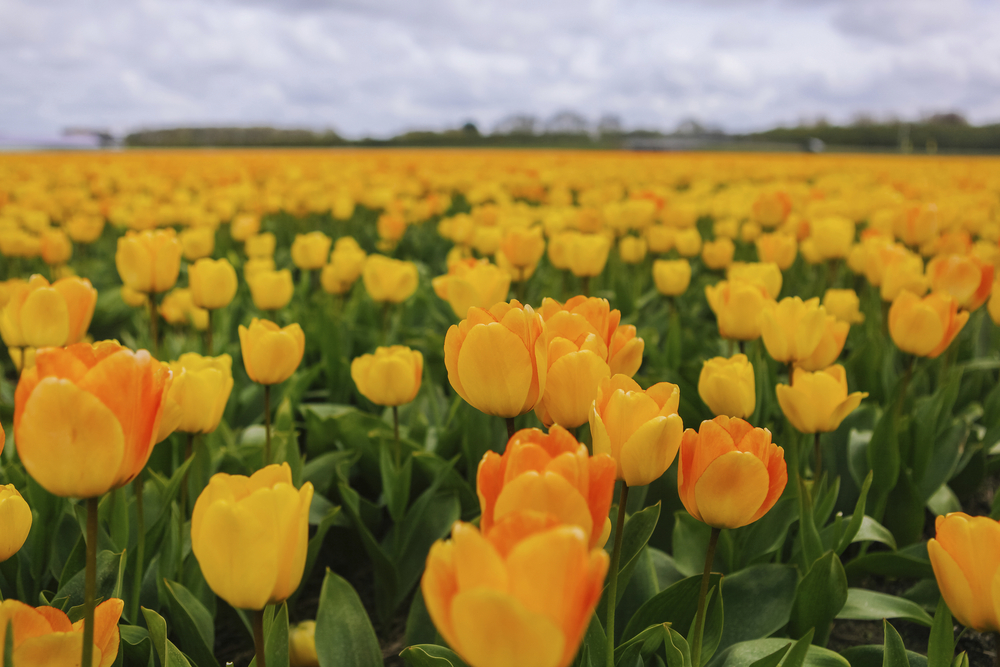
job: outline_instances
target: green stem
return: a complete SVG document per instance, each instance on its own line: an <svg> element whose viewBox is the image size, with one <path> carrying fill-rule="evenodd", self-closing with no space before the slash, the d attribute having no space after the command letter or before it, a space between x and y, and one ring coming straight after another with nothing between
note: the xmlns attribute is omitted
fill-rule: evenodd
<svg viewBox="0 0 1000 667"><path fill-rule="evenodd" d="M152 353L154 357L158 357L158 317L155 299L155 293L151 292L148 295L150 322L150 329Z"/></svg>
<svg viewBox="0 0 1000 667"><path fill-rule="evenodd" d="M699 596L698 608L695 623L695 630L691 652L692 667L700 667L702 645L706 611L706 603L712 566L717 543L721 532L720 528L713 527L710 536Z"/></svg>
<svg viewBox="0 0 1000 667"><path fill-rule="evenodd" d="M583 276L581 282L581 291L583 295L589 297L590 295L590 276Z"/></svg>
<svg viewBox="0 0 1000 667"><path fill-rule="evenodd" d="M131 623L137 624L139 611L140 595L144 571L145 534L144 525L143 492L142 471L133 481L133 489L136 500L137 520L137 534L136 563L133 581L133 589L131 598L129 619Z"/></svg>
<svg viewBox="0 0 1000 667"><path fill-rule="evenodd" d="M505 419L507 431L507 437L508 441L513 437L516 431L515 421L515 417L508 417Z"/></svg>
<svg viewBox="0 0 1000 667"><path fill-rule="evenodd" d="M816 485L818 485L820 480L822 467L822 452L820 438L821 433L817 431L815 434L814 443L814 471L813 478Z"/></svg>
<svg viewBox="0 0 1000 667"><path fill-rule="evenodd" d="M399 421L398 406L392 406L394 425L395 453L394 451L396 468L399 469L401 462L401 448L399 432Z"/></svg>
<svg viewBox="0 0 1000 667"><path fill-rule="evenodd" d="M265 649L263 623L264 621L264 609L253 611L253 627L255 648L256 660L256 667L266 667Z"/></svg>
<svg viewBox="0 0 1000 667"><path fill-rule="evenodd" d="M265 447L264 466L269 465L271 461L271 428L270 423L271 419L270 396L271 385L264 385L265 411L265 429L266 433L265 440Z"/></svg>
<svg viewBox="0 0 1000 667"><path fill-rule="evenodd" d="M213 333L212 310L207 310L208 315L207 322L207 327L205 333L205 350L206 356L213 356Z"/></svg>
<svg viewBox="0 0 1000 667"><path fill-rule="evenodd" d="M606 625L607 647L607 667L614 667L615 629L615 610L617 594L617 582L625 520L629 486L623 480L619 498L619 503L617 519L615 526L615 536L609 571L608 595Z"/></svg>
<svg viewBox="0 0 1000 667"><path fill-rule="evenodd" d="M93 655L95 612L96 572L96 560L98 525L98 497L86 499L87 515L86 556L85 579L84 622L83 649L81 667L92 667Z"/></svg>

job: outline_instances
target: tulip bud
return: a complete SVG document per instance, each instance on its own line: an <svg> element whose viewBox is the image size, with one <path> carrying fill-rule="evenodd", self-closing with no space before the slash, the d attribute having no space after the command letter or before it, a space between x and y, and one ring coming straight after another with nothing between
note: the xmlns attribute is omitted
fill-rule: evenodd
<svg viewBox="0 0 1000 667"><path fill-rule="evenodd" d="M825 329L827 314L817 298L804 301L798 297L788 297L778 302L769 301L765 303L765 307L760 314L761 335L767 350L774 360L784 363L793 363L808 356L815 350Z"/></svg>
<svg viewBox="0 0 1000 667"><path fill-rule="evenodd" d="M705 291L709 306L716 315L720 334L724 339L753 340L761 336L759 316L769 299L765 290L754 284L738 280L729 280L706 286Z"/></svg>
<svg viewBox="0 0 1000 667"><path fill-rule="evenodd" d="M304 333L298 323L281 328L273 322L254 318L249 327L240 325L238 329L244 366L251 381L267 385L276 384L286 381L295 371L301 362L304 353L305 341Z"/></svg>
<svg viewBox="0 0 1000 667"><path fill-rule="evenodd" d="M845 417L858 407L863 399L868 396L868 392L856 392L849 395L846 374L842 365L834 365L820 371L810 372L795 367L793 374L791 386L780 384L776 386L777 398L784 414L800 433L830 432L836 430Z"/></svg>
<svg viewBox="0 0 1000 667"><path fill-rule="evenodd" d="M136 232L131 230L118 240L115 262L122 282L133 290L146 293L158 293L167 291L175 285L179 273L182 248L174 230L171 228L152 231Z"/></svg>
<svg viewBox="0 0 1000 667"><path fill-rule="evenodd" d="M853 244L856 230L854 222L847 218L840 216L831 216L811 221L810 225L811 241L816 251L818 260L826 260L847 257Z"/></svg>
<svg viewBox="0 0 1000 667"><path fill-rule="evenodd" d="M362 278L366 290L373 301L379 302L400 303L411 297L418 287L419 277L416 265L411 262L392 259L378 253L368 256L363 269Z"/></svg>
<svg viewBox="0 0 1000 667"><path fill-rule="evenodd" d="M854 289L836 289L830 288L824 294L822 304L826 311L840 321L850 324L859 324L864 322L865 316L860 310L860 300Z"/></svg>
<svg viewBox="0 0 1000 667"><path fill-rule="evenodd" d="M180 235L180 240L183 250L183 256L190 262L203 258L210 257L214 251L215 241L215 228L210 226L203 226L186 229Z"/></svg>
<svg viewBox="0 0 1000 667"><path fill-rule="evenodd" d="M41 236L41 255L44 262L50 266L57 266L65 264L72 256L72 244L69 238L63 230L55 228L45 231Z"/></svg>
<svg viewBox="0 0 1000 667"><path fill-rule="evenodd" d="M284 269L279 271L262 271L247 279L255 306L262 311L275 311L284 308L291 300L294 293L294 286L290 270Z"/></svg>
<svg viewBox="0 0 1000 667"><path fill-rule="evenodd" d="M487 308L499 302L507 300L511 279L509 274L487 260L470 259L450 265L448 274L432 279L432 286L438 297L447 301L457 317L464 318L471 307Z"/></svg>
<svg viewBox="0 0 1000 667"><path fill-rule="evenodd" d="M988 517L970 516L960 511L936 517L935 537L927 541L927 549L935 577L942 596L955 619L964 626L983 633L1000 631L1000 590L993 584L1000 569L1000 523Z"/></svg>
<svg viewBox="0 0 1000 667"><path fill-rule="evenodd" d="M973 311L980 307L989 298L995 271L994 266L983 261L974 255L947 255L933 258L928 264L927 272L932 290L947 293L954 297L960 307Z"/></svg>
<svg viewBox="0 0 1000 667"><path fill-rule="evenodd" d="M49 606L35 608L13 599L8 599L0 603L0 646L11 640L13 652L11 657L13 665L79 665L83 651L84 619L71 623L68 616L60 609ZM94 624L92 662L93 667L111 667L118 658L120 636L118 624L124 604L121 599L111 598L97 605L94 611ZM12 630L13 638L7 637L8 625Z"/></svg>
<svg viewBox="0 0 1000 667"><path fill-rule="evenodd" d="M238 284L237 276L235 270L226 258L215 260L208 258L201 258L189 267L189 284L194 304L200 308L214 310L226 307L234 298Z"/></svg>
<svg viewBox="0 0 1000 667"><path fill-rule="evenodd" d="M756 390L754 370L745 354L736 354L730 358L716 357L704 362L699 378L698 387L699 396L713 414L734 417L745 418L753 414L756 406Z"/></svg>
<svg viewBox="0 0 1000 667"><path fill-rule="evenodd" d="M26 283L22 281L10 288L7 304L0 311L0 335L8 347L33 347L62 346L78 342L85 336L93 315L97 299L97 292L88 280L74 277L61 279L50 285L44 277L35 274Z"/></svg>
<svg viewBox="0 0 1000 667"><path fill-rule="evenodd" d="M781 495L787 482L787 471L783 449L771 442L771 433L767 429L755 428L742 419L719 416L712 421L703 421L698 432L687 428L681 441L678 471L678 490L681 501L692 517L714 528L737 528L752 523L768 512Z"/></svg>
<svg viewBox="0 0 1000 667"><path fill-rule="evenodd" d="M397 345L389 347L378 347L374 354L366 354L354 359L351 364L351 376L361 394L375 404L385 406L397 406L411 402L416 396L420 388L423 368L423 358L421 353L404 346Z"/></svg>
<svg viewBox="0 0 1000 667"><path fill-rule="evenodd" d="M105 224L104 218L99 215L93 215L79 214L71 217L65 224L65 229L69 237L74 243L83 244L89 244L94 242L100 238L103 232Z"/></svg>
<svg viewBox="0 0 1000 667"><path fill-rule="evenodd" d="M907 252L901 255L890 255L890 263L883 268L882 279L880 290L882 301L894 301L902 291L909 291L919 296L924 294L929 288L929 281L925 275L923 259L918 255Z"/></svg>
<svg viewBox="0 0 1000 667"><path fill-rule="evenodd" d="M7 485L0 485L0 562L6 561L21 549L28 535L32 522L32 511L21 495L11 483ZM0 451L2 451L2 428L0 428Z"/></svg>
<svg viewBox="0 0 1000 667"><path fill-rule="evenodd" d="M653 264L653 277L658 291L667 296L679 296L687 290L691 279L691 267L689 261L685 259L677 260L655 260Z"/></svg>
<svg viewBox="0 0 1000 667"><path fill-rule="evenodd" d="M169 364L174 377L167 399L176 403L179 409L179 418L174 430L190 433L209 433L215 430L220 422L233 386L231 357L227 354L216 357L208 357L193 353L185 353L176 361Z"/></svg>
<svg viewBox="0 0 1000 667"><path fill-rule="evenodd" d="M969 319L969 313L965 311L958 312L958 305L954 298L949 295L936 292L922 298L904 289L893 302L888 314L890 335L900 350L922 357L936 358L945 350Z"/></svg>
<svg viewBox="0 0 1000 667"><path fill-rule="evenodd" d="M778 232L760 235L755 241L759 262L772 263L777 265L779 269L786 270L793 264L797 254L797 239L792 235Z"/></svg>
<svg viewBox="0 0 1000 667"><path fill-rule="evenodd" d="M244 246L244 251L249 258L272 258L274 254L276 243L275 235L269 232L256 234L246 239Z"/></svg>
<svg viewBox="0 0 1000 667"><path fill-rule="evenodd" d="M214 592L234 607L241 609L262 610L265 605L283 601L296 591L303 575L308 544L308 520L314 486L308 481L298 490L293 486L291 471L287 463L265 467L249 477L219 473L213 475L195 503L191 523L191 547L206 581Z"/></svg>
<svg viewBox="0 0 1000 667"><path fill-rule="evenodd" d="M353 237L346 236L338 239L330 256L330 262L322 268L321 281L324 290L332 294L342 294L348 291L361 275L368 255L362 250Z"/></svg>
<svg viewBox="0 0 1000 667"><path fill-rule="evenodd" d="M707 268L714 270L724 269L732 263L733 258L735 251L735 245L731 239L726 237L722 237L715 240L705 242L702 248L702 260L705 264Z"/></svg>
<svg viewBox="0 0 1000 667"><path fill-rule="evenodd" d="M306 234L297 234L291 248L291 253L294 264L299 268L305 270L319 269L325 264L330 251L332 239L321 232L317 231Z"/></svg>
<svg viewBox="0 0 1000 667"><path fill-rule="evenodd" d="M289 630L289 667L320 667L316 649L315 631L316 623L312 620L307 620L292 626Z"/></svg>
<svg viewBox="0 0 1000 667"><path fill-rule="evenodd" d="M643 486L659 478L666 470L676 456L684 425L677 411L680 391L676 385L663 382L644 390L632 379L622 374L602 380L590 414L590 424L595 454L608 454L616 461L616 477L630 486Z"/></svg>

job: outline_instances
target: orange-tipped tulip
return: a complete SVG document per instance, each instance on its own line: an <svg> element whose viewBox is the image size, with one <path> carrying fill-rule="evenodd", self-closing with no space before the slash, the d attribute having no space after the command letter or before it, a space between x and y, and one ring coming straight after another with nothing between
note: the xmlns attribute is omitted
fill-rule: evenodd
<svg viewBox="0 0 1000 667"><path fill-rule="evenodd" d="M80 664L83 648L84 620L72 624L66 614L57 608L46 606L34 608L16 600L10 599L0 603L0 646L4 645L9 623L13 631L13 646L12 663L18 667L22 665L61 667ZM92 667L112 667L118 656L120 637L118 624L124 604L120 599L110 598L95 607ZM0 667L3 667L3 656L0 654Z"/></svg>
<svg viewBox="0 0 1000 667"><path fill-rule="evenodd" d="M85 335L92 319L97 299L97 292L88 280L75 277L63 278L50 285L44 277L36 274L32 276L27 283L19 283L12 288L7 304L0 311L0 334L8 347L34 347L63 346L80 341Z"/></svg>
<svg viewBox="0 0 1000 667"><path fill-rule="evenodd" d="M301 362L304 353L305 341L304 333L297 323L281 328L273 322L254 318L249 327L239 326L239 335L244 366L251 381L267 385L276 384L286 381L295 371Z"/></svg>
<svg viewBox="0 0 1000 667"><path fill-rule="evenodd" d="M782 411L796 429L802 433L830 432L836 430L845 417L858 407L863 399L868 396L867 392L856 392L849 394L845 370L842 365L834 365L820 371L810 372L798 368L794 369L791 385L777 384L776 395Z"/></svg>
<svg viewBox="0 0 1000 667"><path fill-rule="evenodd" d="M610 533L608 514L612 500L616 467L612 458L602 454L590 456L586 446L580 443L564 428L555 424L547 435L538 429L524 429L514 433L502 455L489 450L480 462L476 484L482 513L480 526L483 533L488 535L495 524L507 516L521 510L541 512L558 518L560 523L579 526L586 533L590 547L603 547Z"/></svg>
<svg viewBox="0 0 1000 667"><path fill-rule="evenodd" d="M377 405L388 406L398 406L411 402L416 396L420 388L423 370L423 357L421 353L405 346L398 345L387 347L378 347L374 354L365 354L354 359L351 364L351 376L361 394Z"/></svg>
<svg viewBox="0 0 1000 667"><path fill-rule="evenodd" d="M678 472L678 489L681 501L693 517L714 528L737 528L753 522L762 517L778 500L787 482L787 472L783 449L772 443L770 430L753 427L742 419L719 416L712 421L703 421L698 432L691 429L685 431L681 445Z"/></svg>
<svg viewBox="0 0 1000 667"><path fill-rule="evenodd" d="M35 366L22 374L16 390L14 424L18 454L27 471L46 491L62 497L92 498L130 482L144 467L155 443L171 378L170 368L151 357L146 350L134 352L112 340L91 344L81 343L65 348L46 348L38 351Z"/></svg>
<svg viewBox="0 0 1000 667"><path fill-rule="evenodd" d="M958 311L958 304L952 296L937 292L922 298L904 289L893 302L889 310L889 329L891 337L900 350L922 357L936 358L945 350L969 319L969 313L965 311Z"/></svg>
<svg viewBox="0 0 1000 667"><path fill-rule="evenodd" d="M931 259L927 266L927 273L932 290L948 293L955 298L960 307L973 311L977 309L986 302L990 295L995 270L994 266L971 254L939 256Z"/></svg>
<svg viewBox="0 0 1000 667"><path fill-rule="evenodd" d="M959 512L936 517L936 536L927 543L928 553L939 589L952 614L959 623L980 632L1000 632L1000 586L996 583L1000 572L1000 523L986 516L972 516Z"/></svg>

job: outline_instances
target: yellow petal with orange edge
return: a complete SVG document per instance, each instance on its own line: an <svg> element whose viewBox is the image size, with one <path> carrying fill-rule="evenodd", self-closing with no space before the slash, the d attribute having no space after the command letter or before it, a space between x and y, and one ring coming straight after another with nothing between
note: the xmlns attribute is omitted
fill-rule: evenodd
<svg viewBox="0 0 1000 667"><path fill-rule="evenodd" d="M546 378L546 386L543 400L551 421L548 425L556 423L566 428L575 428L587 422L590 407L596 396L601 379L610 377L610 369L607 363L595 354L588 351L575 351L561 357L550 366Z"/></svg>
<svg viewBox="0 0 1000 667"><path fill-rule="evenodd" d="M770 480L765 466L758 458L751 454L735 451L720 456L707 467L695 485L695 497L702 522L717 528L736 528L747 524L766 498Z"/></svg>
<svg viewBox="0 0 1000 667"><path fill-rule="evenodd" d="M13 653L13 662L15 666L28 665L40 667L50 667L77 666L81 664L83 645L83 632L68 632L66 633L52 633L32 638L21 644ZM99 648L94 645L92 656L92 665L99 667L112 664L117 656L111 656L111 661L106 663L102 660L103 656Z"/></svg>
<svg viewBox="0 0 1000 667"><path fill-rule="evenodd" d="M592 532L593 520L586 499L562 476L553 472L542 473L526 472L516 478L505 486L498 497L494 512L494 520L498 521L505 516L519 510L532 510L551 514L559 518L562 523L580 527L585 533L588 541Z"/></svg>
<svg viewBox="0 0 1000 667"><path fill-rule="evenodd" d="M41 288L30 293L24 303L20 312L21 330L29 346L37 347L60 346L67 344L69 332L69 311L64 297L53 288Z"/></svg>
<svg viewBox="0 0 1000 667"><path fill-rule="evenodd" d="M683 430L683 424L679 415L674 414L665 417L659 416L642 425L626 442L622 447L619 458L622 477L629 486L644 486L658 479L667 469L675 457L679 448Z"/></svg>
<svg viewBox="0 0 1000 667"><path fill-rule="evenodd" d="M984 631L988 629L979 623L984 619L970 616L976 606L974 594L964 572L955 560L941 545L936 539L930 539L927 544L928 553L941 594L956 620L963 625Z"/></svg>
<svg viewBox="0 0 1000 667"><path fill-rule="evenodd" d="M454 551L454 542L440 540L431 545L421 582L421 593L430 616L436 628L450 645L456 646L451 620L451 602L458 589Z"/></svg>
<svg viewBox="0 0 1000 667"><path fill-rule="evenodd" d="M499 323L471 328L458 353L457 370L468 401L472 406L488 414L503 417L512 417L520 414L531 385L533 370L531 358L521 338Z"/></svg>
<svg viewBox="0 0 1000 667"><path fill-rule="evenodd" d="M454 569L458 590L467 591L483 588L504 592L508 589L507 571L503 561L492 544L483 537L479 530L469 524L456 523L452 531L452 540L454 552Z"/></svg>
<svg viewBox="0 0 1000 667"><path fill-rule="evenodd" d="M486 589L459 593L452 601L451 615L455 639L454 647L466 662L477 667L559 667L565 643L561 630L553 621L541 615L528 612L523 605L509 595Z"/></svg>

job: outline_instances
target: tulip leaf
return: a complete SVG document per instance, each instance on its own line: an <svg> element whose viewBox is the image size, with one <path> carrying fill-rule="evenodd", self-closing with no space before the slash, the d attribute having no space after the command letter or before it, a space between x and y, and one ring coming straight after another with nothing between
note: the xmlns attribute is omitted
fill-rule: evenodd
<svg viewBox="0 0 1000 667"><path fill-rule="evenodd" d="M596 610L591 615L591 619L585 634L583 641L583 645L588 651L591 656L595 656L596 661L603 662L605 656L607 651L607 641L605 631Z"/></svg>
<svg viewBox="0 0 1000 667"><path fill-rule="evenodd" d="M854 512L835 550L839 555L853 542L864 521L867 498L873 479L873 473L869 470L861 486L859 496L855 506Z"/></svg>
<svg viewBox="0 0 1000 667"><path fill-rule="evenodd" d="M892 552L884 552L870 553L850 561L845 568L847 572L852 578L858 574L865 573L886 576L920 579L935 577L926 550L926 543L920 543Z"/></svg>
<svg viewBox="0 0 1000 667"><path fill-rule="evenodd" d="M214 620L212 615L192 593L181 584L170 580L164 580L164 587L167 594L171 620L174 627L175 634L186 654L190 656L199 667L219 667L213 653L214 641Z"/></svg>
<svg viewBox="0 0 1000 667"><path fill-rule="evenodd" d="M142 606L141 610L145 619L151 641L159 659L161 667L193 667L181 651L168 639L166 622L158 613Z"/></svg>
<svg viewBox="0 0 1000 667"><path fill-rule="evenodd" d="M13 621L8 619L4 633L3 656L3 665L14 665L13 655L14 653L14 636Z"/></svg>
<svg viewBox="0 0 1000 667"><path fill-rule="evenodd" d="M694 576L700 574L703 570L711 531L710 527L694 518L685 510L679 510L674 513L674 526L671 534L672 552L677 567L684 576Z"/></svg>
<svg viewBox="0 0 1000 667"><path fill-rule="evenodd" d="M901 637L892 625L886 620L883 621L884 633L884 650L883 667L910 667L910 665L906 650Z"/></svg>
<svg viewBox="0 0 1000 667"><path fill-rule="evenodd" d="M125 487L112 490L106 497L111 504L110 513L110 537L118 551L124 551L129 545L129 503Z"/></svg>
<svg viewBox="0 0 1000 667"><path fill-rule="evenodd" d="M640 554L652 535L659 517L661 506L659 502L631 515L626 521L623 534L616 597L619 602L625 592L632 574L638 562ZM607 586L606 585L601 604L606 605ZM613 546L613 542L610 538L606 548Z"/></svg>
<svg viewBox="0 0 1000 667"><path fill-rule="evenodd" d="M926 626L932 626L932 617L916 603L904 598L865 589L855 588L848 588L847 602L835 618L850 620L878 620L896 618L902 618Z"/></svg>
<svg viewBox="0 0 1000 667"><path fill-rule="evenodd" d="M439 635L426 607L421 590L418 586L411 602L406 621L404 639L405 645L414 646L421 644L433 644L438 641Z"/></svg>
<svg viewBox="0 0 1000 667"><path fill-rule="evenodd" d="M287 604L283 603L279 605L268 605L265 611L264 624L265 648L265 659L268 667L289 667L289 629ZM255 663L254 658L249 667L254 667ZM203 667L199 662L198 667Z"/></svg>
<svg viewBox="0 0 1000 667"><path fill-rule="evenodd" d="M664 640L664 633L670 624L655 624L646 628L639 633L615 647L614 656L615 665L631 665L637 662L636 658L645 657L658 651ZM637 664L642 664L640 659Z"/></svg>
<svg viewBox="0 0 1000 667"><path fill-rule="evenodd" d="M357 461L358 453L350 451L334 451L321 454L308 460L303 468L303 480L311 482L314 487L316 497L326 496L333 484L347 478L347 470ZM341 466L345 469L341 475Z"/></svg>
<svg viewBox="0 0 1000 667"><path fill-rule="evenodd" d="M466 663L461 660L457 654L445 647L432 644L409 646L399 654L410 667L466 667Z"/></svg>
<svg viewBox="0 0 1000 667"><path fill-rule="evenodd" d="M886 407L876 424L867 448L868 465L873 473L873 506L872 517L881 521L889 494L896 485L900 473L901 459L899 448L898 428L895 404L891 404ZM894 395L894 401L902 401L906 397L898 395L904 387L898 385Z"/></svg>
<svg viewBox="0 0 1000 667"><path fill-rule="evenodd" d="M460 502L454 493L438 493L430 497L427 505L422 505L420 514L416 513L417 503L413 504L413 510L405 523L418 528L415 537L406 543L395 555L394 562L398 578L398 587L396 596L391 603L393 609L402 603L419 580L426 563L427 554L434 542L445 537L450 531L452 526L460 517Z"/></svg>
<svg viewBox="0 0 1000 667"><path fill-rule="evenodd" d="M954 660L951 662L952 667L970 667L970 662L968 657L967 652L964 651L959 654L955 656ZM911 656L911 665L914 667L921 667L915 663Z"/></svg>
<svg viewBox="0 0 1000 667"><path fill-rule="evenodd" d="M749 667L777 667L781 661L792 647L792 643L790 642L770 654L751 663ZM811 636L808 637L811 641Z"/></svg>
<svg viewBox="0 0 1000 667"><path fill-rule="evenodd" d="M725 621L719 650L744 641L770 636L782 628L789 622L795 598L798 571L792 565L763 564L744 569L725 577Z"/></svg>
<svg viewBox="0 0 1000 667"><path fill-rule="evenodd" d="M815 629L815 642L820 645L825 644L829 635L831 623L847 601L848 593L847 578L839 557L832 551L827 551L824 555L815 561L798 585L789 625L789 630L792 637L799 638L811 629Z"/></svg>
<svg viewBox="0 0 1000 667"><path fill-rule="evenodd" d="M405 461L400 463L399 458L401 445L395 442L383 441L380 448L380 468L382 484L382 492L385 499L386 505L392 520L398 523L402 521L409 503L413 464L412 457L406 456ZM394 446L396 458L392 455Z"/></svg>
<svg viewBox="0 0 1000 667"><path fill-rule="evenodd" d="M760 639L738 643L719 653L712 662L712 667L744 667L766 658L781 650L787 650L782 667L789 664L793 647L800 642L806 649L801 667L853 667L853 663L849 663L847 659L830 650L814 645L810 645L811 635L807 632L805 636L797 642L792 643L786 638L772 638Z"/></svg>
<svg viewBox="0 0 1000 667"><path fill-rule="evenodd" d="M952 615L943 597L938 602L930 632L927 655L928 667L950 667L954 659L955 643Z"/></svg>
<svg viewBox="0 0 1000 667"><path fill-rule="evenodd" d="M316 621L316 648L320 667L379 667L383 664L381 649L371 623L358 595L348 582L328 569L321 588Z"/></svg>
<svg viewBox="0 0 1000 667"><path fill-rule="evenodd" d="M647 627L664 623L670 623L673 629L686 636L696 615L701 583L701 574L683 579L662 591L642 605L633 615L622 634L623 641L634 636ZM705 631L704 647L710 646L709 633L712 626L712 606L710 606ZM710 578L710 587L717 588L722 577L719 573L713 573ZM721 638L721 619L719 619L718 637Z"/></svg>
<svg viewBox="0 0 1000 667"><path fill-rule="evenodd" d="M372 562L375 572L375 583L376 605L380 615L387 615L392 612L393 602L398 590L398 576L396 567L374 537L362 520L359 513L360 501L359 495L344 482L338 485L343 503L342 508L358 533L365 551Z"/></svg>
<svg viewBox="0 0 1000 667"><path fill-rule="evenodd" d="M119 584L121 576L120 572L124 563L125 553L113 553L109 551L101 551L97 554L96 565L96 596L106 600L112 597L117 587L120 590ZM53 600L63 598L67 599L63 607L64 609L82 605L84 601L85 570L80 570L69 579L54 595Z"/></svg>
<svg viewBox="0 0 1000 667"><path fill-rule="evenodd" d="M741 535L737 542L740 546L737 552L740 564L744 567L760 557L773 553L783 546L790 528L798 518L797 498L787 496L779 499L776 503L765 515L755 522L734 532ZM689 571L688 575L697 573ZM703 563L704 550L701 557Z"/></svg>
<svg viewBox="0 0 1000 667"><path fill-rule="evenodd" d="M681 635L669 625L665 625L664 632L664 642L666 662L666 667L691 667L691 661L690 648L685 638Z"/></svg>
<svg viewBox="0 0 1000 667"><path fill-rule="evenodd" d="M800 476L798 480L799 516L799 525L801 552L804 558L805 570L823 555L822 541L816 526L813 513L811 496L804 479Z"/></svg>
<svg viewBox="0 0 1000 667"><path fill-rule="evenodd" d="M120 626L121 654L124 663L130 667L134 665L141 667L153 667L153 653L152 642L148 631L140 626L124 624Z"/></svg>

